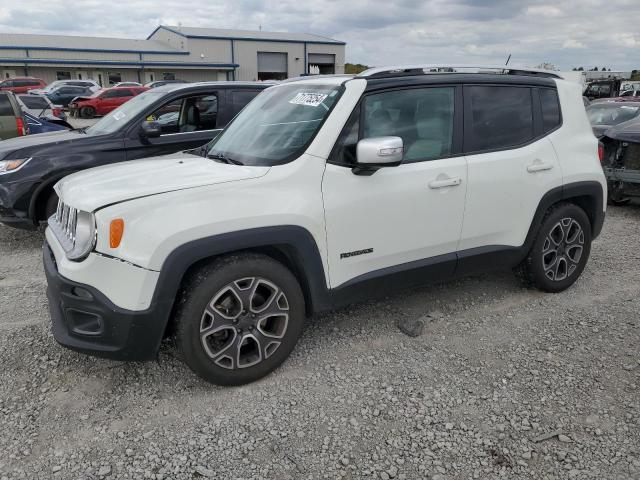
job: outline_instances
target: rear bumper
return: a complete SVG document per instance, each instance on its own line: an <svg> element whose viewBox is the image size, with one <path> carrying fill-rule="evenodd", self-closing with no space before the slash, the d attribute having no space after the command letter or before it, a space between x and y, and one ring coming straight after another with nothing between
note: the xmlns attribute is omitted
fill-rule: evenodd
<svg viewBox="0 0 640 480"><path fill-rule="evenodd" d="M52 322L53 335L58 343L73 350L109 359L134 361L155 359L164 332L166 313L165 305L156 304L143 311L133 311L121 308L113 304L103 293L91 286L71 281L59 274L51 248L46 241L43 247L44 267L48 283L47 294Z"/></svg>

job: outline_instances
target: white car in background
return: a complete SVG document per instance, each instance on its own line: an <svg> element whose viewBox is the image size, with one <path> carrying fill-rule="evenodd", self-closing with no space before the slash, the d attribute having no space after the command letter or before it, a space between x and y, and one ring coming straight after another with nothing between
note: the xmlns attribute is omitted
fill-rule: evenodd
<svg viewBox="0 0 640 480"><path fill-rule="evenodd" d="M42 95L52 91L64 85L75 86L88 87L92 92L96 92L102 88L96 81L92 80L78 80L80 79L73 80L57 80L49 84L43 89L38 89L28 90L28 94Z"/></svg>
<svg viewBox="0 0 640 480"><path fill-rule="evenodd" d="M141 83L133 81L126 81L122 82L119 82L114 84L112 87L141 87L142 85Z"/></svg>

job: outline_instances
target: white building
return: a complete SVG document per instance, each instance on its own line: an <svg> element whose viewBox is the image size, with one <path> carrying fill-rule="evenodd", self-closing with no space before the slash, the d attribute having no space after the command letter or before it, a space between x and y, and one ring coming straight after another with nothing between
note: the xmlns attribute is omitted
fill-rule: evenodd
<svg viewBox="0 0 640 480"><path fill-rule="evenodd" d="M143 83L154 80L169 79L182 79L188 81L221 80L259 80L282 79L312 72L327 73L344 73L346 43L318 35L307 34L165 26L161 25L144 40L115 38L24 34L0 34L0 73L3 78L26 75L41 78L48 82L58 79L77 78L91 78L105 86L121 81L137 81Z"/></svg>

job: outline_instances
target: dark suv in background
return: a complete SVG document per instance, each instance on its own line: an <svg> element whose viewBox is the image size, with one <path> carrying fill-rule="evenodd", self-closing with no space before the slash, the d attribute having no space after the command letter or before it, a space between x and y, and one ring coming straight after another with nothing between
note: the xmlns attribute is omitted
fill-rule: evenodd
<svg viewBox="0 0 640 480"><path fill-rule="evenodd" d="M34 228L53 214L57 205L57 197L52 186L66 175L85 169L118 162L173 153L202 146L214 138L241 109L270 84L266 83L213 82L209 83L175 84L158 87L140 94L101 119L91 127L8 140L0 142L0 164L10 165L10 169L0 170L0 222L20 228Z"/></svg>

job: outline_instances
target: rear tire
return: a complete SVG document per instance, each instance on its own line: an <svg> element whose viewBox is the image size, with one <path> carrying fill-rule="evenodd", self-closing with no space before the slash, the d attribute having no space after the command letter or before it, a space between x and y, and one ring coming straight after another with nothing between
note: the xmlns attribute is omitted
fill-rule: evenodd
<svg viewBox="0 0 640 480"><path fill-rule="evenodd" d="M83 118L93 118L95 115L95 109L92 107L83 107L80 111L80 117Z"/></svg>
<svg viewBox="0 0 640 480"><path fill-rule="evenodd" d="M577 205L565 203L552 206L545 215L530 251L526 258L518 268L518 274L528 286L532 285L543 291L556 293L567 289L576 281L583 271L589 256L592 238L590 221L585 212Z"/></svg>
<svg viewBox="0 0 640 480"><path fill-rule="evenodd" d="M282 364L294 348L302 331L305 317L305 307L303 294L297 279L285 266L268 256L252 253L244 253L222 257L194 273L183 288L176 313L175 343L178 351L188 366L198 375L209 382L221 385L239 385L249 383L265 376Z"/></svg>

